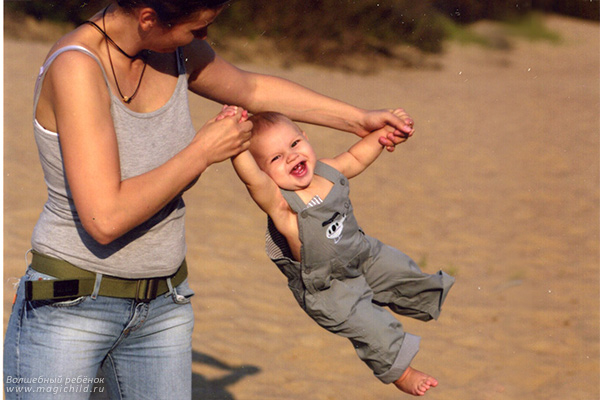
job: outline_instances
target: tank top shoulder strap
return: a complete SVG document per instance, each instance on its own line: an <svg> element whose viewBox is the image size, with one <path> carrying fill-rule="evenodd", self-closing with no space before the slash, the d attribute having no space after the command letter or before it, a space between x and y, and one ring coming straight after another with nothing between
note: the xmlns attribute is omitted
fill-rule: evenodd
<svg viewBox="0 0 600 400"><path fill-rule="evenodd" d="M38 104L42 84L48 69L54 60L61 54L68 51L78 51L83 53L91 57L97 62L101 69L106 83L109 88L109 81L105 71L99 59L90 51L84 47L75 45L69 45L71 46L66 46L59 49L56 52L52 53L40 68L36 82L34 92L34 105L33 109L35 115L35 111L37 108L37 102Z"/></svg>
<svg viewBox="0 0 600 400"><path fill-rule="evenodd" d="M178 47L176 51L177 66L178 70L178 75L182 75L186 74L185 62L185 58L182 47Z"/></svg>

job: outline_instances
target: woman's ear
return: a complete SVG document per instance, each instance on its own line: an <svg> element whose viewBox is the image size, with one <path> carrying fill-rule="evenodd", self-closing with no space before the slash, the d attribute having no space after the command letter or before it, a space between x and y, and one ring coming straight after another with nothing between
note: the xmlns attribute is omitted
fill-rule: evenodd
<svg viewBox="0 0 600 400"><path fill-rule="evenodd" d="M158 20L158 16L155 10L149 7L144 7L138 11L138 20L141 30L147 31L154 27L158 25L159 21Z"/></svg>

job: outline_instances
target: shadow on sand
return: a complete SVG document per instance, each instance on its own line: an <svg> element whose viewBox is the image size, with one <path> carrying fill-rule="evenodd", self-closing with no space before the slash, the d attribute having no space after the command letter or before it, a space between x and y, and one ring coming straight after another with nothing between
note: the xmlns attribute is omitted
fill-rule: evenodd
<svg viewBox="0 0 600 400"><path fill-rule="evenodd" d="M260 368L250 365L244 365L236 367L229 365L213 356L195 351L192 353L192 364L200 364L226 372L225 375L213 379L209 379L202 375L197 373L192 374L192 399L205 400L235 400L235 397L227 390L228 386L234 384L247 376L253 375L260 372ZM91 395L90 399L95 400L110 400L106 388L101 386ZM100 371L97 377L103 377L102 372Z"/></svg>
<svg viewBox="0 0 600 400"><path fill-rule="evenodd" d="M209 355L194 351L192 357L192 362L201 364L221 370L226 371L225 375L215 379L208 379L202 375L194 373L192 377L192 398L206 400L235 400L234 396L228 392L227 387L239 381L245 377L256 374L260 372L260 368L250 365L244 365L237 367L233 367Z"/></svg>

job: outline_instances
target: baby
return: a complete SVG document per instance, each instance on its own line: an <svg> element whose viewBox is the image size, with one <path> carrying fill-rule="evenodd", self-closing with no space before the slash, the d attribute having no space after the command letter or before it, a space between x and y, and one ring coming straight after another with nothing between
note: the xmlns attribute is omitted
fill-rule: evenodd
<svg viewBox="0 0 600 400"><path fill-rule="evenodd" d="M232 159L233 166L255 202L268 216L267 253L288 279L288 284L297 301L307 314L322 327L351 341L358 355L382 382L395 384L398 389L413 395L423 395L438 384L436 379L409 366L418 350L420 338L404 332L401 324L383 305L398 314L426 321L438 318L442 304L455 279L442 272L431 275L423 273L411 259L403 253L365 234L357 224L349 197L348 179L360 174L381 154L383 147L378 140L389 133L385 128L371 133L360 140L347 151L331 159L318 159L304 132L284 115L270 112L252 115L253 128L250 148ZM224 115L239 115L241 120L247 119L247 113L236 108L225 108ZM402 110L395 110L400 118L406 117Z"/></svg>

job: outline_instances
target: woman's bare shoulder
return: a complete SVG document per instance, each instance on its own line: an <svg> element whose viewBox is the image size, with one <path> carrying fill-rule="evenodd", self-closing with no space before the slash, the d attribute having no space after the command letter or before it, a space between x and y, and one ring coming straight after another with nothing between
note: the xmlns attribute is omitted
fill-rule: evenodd
<svg viewBox="0 0 600 400"><path fill-rule="evenodd" d="M99 33L90 25L84 24L63 36L56 42L53 45L47 53L46 60L59 51L64 48L70 47L74 49L73 53L80 53L89 58L91 57L82 51L76 51L76 48L82 48L95 56L96 59L100 60L100 47L103 41Z"/></svg>

